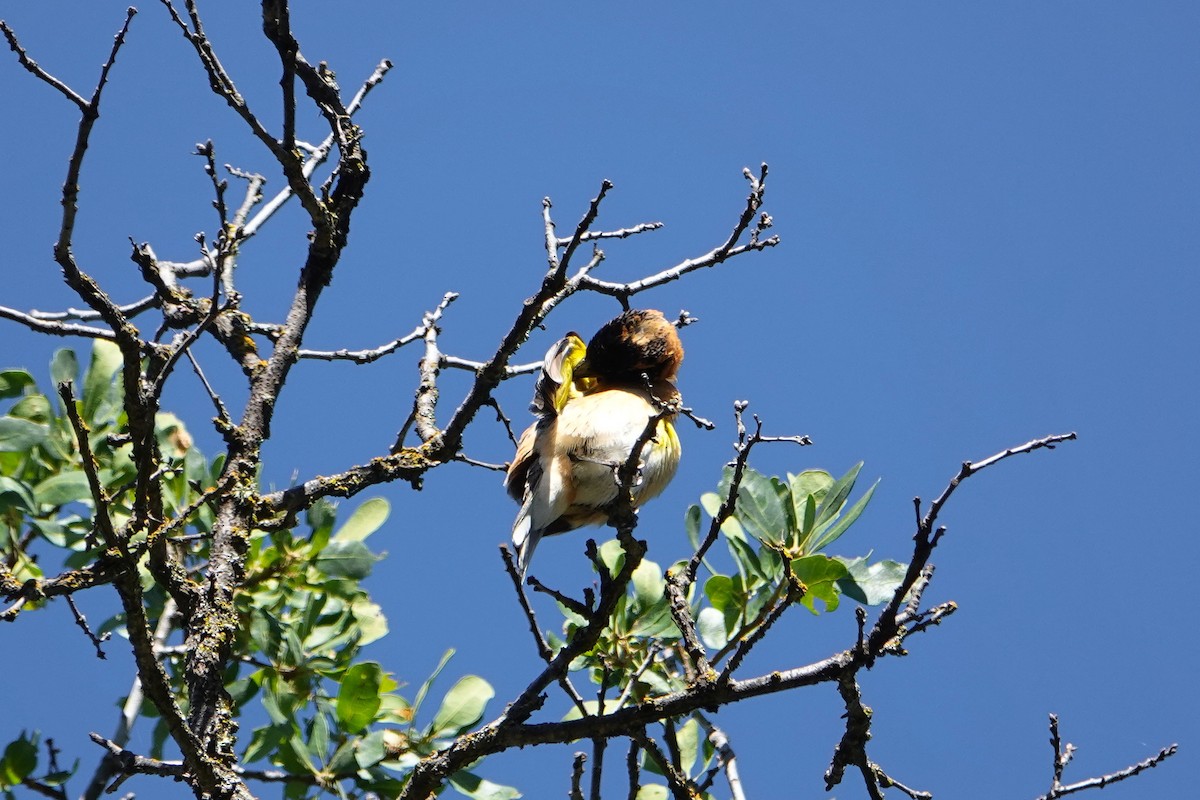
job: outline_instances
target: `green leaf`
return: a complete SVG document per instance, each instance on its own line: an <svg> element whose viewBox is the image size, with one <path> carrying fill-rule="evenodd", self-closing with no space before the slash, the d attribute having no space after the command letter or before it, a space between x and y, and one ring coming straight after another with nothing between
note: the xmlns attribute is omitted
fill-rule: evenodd
<svg viewBox="0 0 1200 800"><path fill-rule="evenodd" d="M150 754L152 758L162 759L166 743L170 732L165 719L160 718L156 723L152 732L151 741Z"/></svg>
<svg viewBox="0 0 1200 800"><path fill-rule="evenodd" d="M608 570L610 576L614 576L620 571L624 564L625 560L625 552L619 541L615 539L610 539L599 546L598 553L600 560Z"/></svg>
<svg viewBox="0 0 1200 800"><path fill-rule="evenodd" d="M446 695L431 724L431 732L438 737L456 735L478 723L482 717L488 702L495 695L495 691L487 681L477 676L467 675L460 679Z"/></svg>
<svg viewBox="0 0 1200 800"><path fill-rule="evenodd" d="M272 722L278 726L288 726L291 720L291 714L294 708L294 696L284 688L288 685L275 680L271 680L263 684L262 704Z"/></svg>
<svg viewBox="0 0 1200 800"><path fill-rule="evenodd" d="M464 770L451 774L447 780L454 789L460 793L475 800L513 800L522 796L520 792L512 787L499 785L486 780Z"/></svg>
<svg viewBox="0 0 1200 800"><path fill-rule="evenodd" d="M351 667L343 674L336 701L336 715L342 730L351 733L356 733L366 728L374 719L381 705L380 691L383 674L382 666L375 662L364 662Z"/></svg>
<svg viewBox="0 0 1200 800"><path fill-rule="evenodd" d="M653 606L663 598L665 586L662 569L657 563L644 558L633 572L632 581L635 596L641 609L647 609Z"/></svg>
<svg viewBox="0 0 1200 800"><path fill-rule="evenodd" d="M834 483L833 476L823 470L807 470L797 475L788 474L788 480L796 518L801 521L807 517L808 498L813 498L813 511L817 505L825 496ZM812 528L812 520L808 520L802 528L806 531Z"/></svg>
<svg viewBox="0 0 1200 800"><path fill-rule="evenodd" d="M374 564L379 558L360 541L334 541L318 555L314 562L316 566L330 576L362 580L370 574Z"/></svg>
<svg viewBox="0 0 1200 800"><path fill-rule="evenodd" d="M90 364L84 379L82 405L82 417L90 422L96 419L97 408L107 407L109 415L115 416L114 412L120 408L120 391L113 377L123 364L123 357L117 345L106 340L98 339L94 341Z"/></svg>
<svg viewBox="0 0 1200 800"><path fill-rule="evenodd" d="M793 574L803 582L807 584L834 581L846 576L848 573L846 565L839 561L823 555L811 555L795 559L791 563Z"/></svg>
<svg viewBox="0 0 1200 800"><path fill-rule="evenodd" d="M811 555L796 559L791 562L792 572L805 586L807 590L800 602L814 614L820 613L815 605L815 600L821 600L827 612L835 611L839 603L838 586L837 582L848 574L846 566L841 562L822 555Z"/></svg>
<svg viewBox="0 0 1200 800"><path fill-rule="evenodd" d="M741 525L734 516L729 516L721 526L721 531L729 538L739 539L745 542L746 536ZM700 499L705 511L715 519L723 502L723 497L711 492L702 495Z"/></svg>
<svg viewBox="0 0 1200 800"><path fill-rule="evenodd" d="M52 383L55 387L64 382L77 382L79 369L77 359L74 351L64 348L57 351L53 354L50 364L50 371Z"/></svg>
<svg viewBox="0 0 1200 800"><path fill-rule="evenodd" d="M283 626L276 617L264 608L252 605L249 609L249 626L250 642L254 649L262 653L272 660L276 658L280 650L283 637Z"/></svg>
<svg viewBox="0 0 1200 800"><path fill-rule="evenodd" d="M831 519L840 511L852 489L863 465L861 461L854 466L832 486L818 507L816 513L816 522L818 526Z"/></svg>
<svg viewBox="0 0 1200 800"><path fill-rule="evenodd" d="M279 751L291 733L290 726L282 725L272 725L255 729L243 757L248 764L267 757ZM167 728L163 723L164 734Z"/></svg>
<svg viewBox="0 0 1200 800"><path fill-rule="evenodd" d="M852 559L839 559L847 566L848 576L839 580L839 586L844 594L861 603L868 605L875 605L889 601L902 582L907 570L907 565L895 561L885 560L868 565L866 556Z"/></svg>
<svg viewBox="0 0 1200 800"><path fill-rule="evenodd" d="M11 788L17 786L36 769L37 761L37 748L35 743L23 735L10 743L5 747L3 759L0 763L0 785Z"/></svg>
<svg viewBox="0 0 1200 800"><path fill-rule="evenodd" d="M367 500L360 504L346 521L332 537L332 541L362 541L381 527L386 521L390 513L390 506L387 500L381 497L375 497Z"/></svg>
<svg viewBox="0 0 1200 800"><path fill-rule="evenodd" d="M785 502L790 509L789 489L775 478L770 478L750 468L746 468L739 487L736 516L749 533L761 541L774 542L785 542L789 528L789 512L785 507Z"/></svg>
<svg viewBox="0 0 1200 800"><path fill-rule="evenodd" d="M714 575L707 580L704 586L704 592L713 607L722 612L729 608L734 599L733 581L729 576L721 575Z"/></svg>
<svg viewBox="0 0 1200 800"><path fill-rule="evenodd" d="M51 476L34 487L34 494L38 503L47 506L58 507L73 502L85 502L90 504L93 500L87 478L82 470L67 470Z"/></svg>
<svg viewBox="0 0 1200 800"><path fill-rule="evenodd" d="M295 768L295 764L289 765L286 757L289 753L302 768L314 775L319 772L318 766L312 759L308 751L308 747L300 730L294 730L293 734L285 743L285 747L280 754L285 756L282 763L286 767Z"/></svg>
<svg viewBox="0 0 1200 800"><path fill-rule="evenodd" d="M693 550L699 549L699 534L701 518L701 511L700 506L696 504L690 505L685 513L685 531L688 537L689 542Z"/></svg>
<svg viewBox="0 0 1200 800"><path fill-rule="evenodd" d="M845 532L859 517L869 502L879 483L878 479L839 519L825 530L818 529L814 537L815 540L811 546L811 552L818 552L842 536Z"/></svg>
<svg viewBox="0 0 1200 800"><path fill-rule="evenodd" d="M239 709L259 692L260 688L259 681L255 680L253 676L248 676L236 680L231 683L227 684L227 689L234 707Z"/></svg>
<svg viewBox="0 0 1200 800"><path fill-rule="evenodd" d="M12 398L21 395L25 388L35 384L33 377L28 371L20 369L9 369L0 371L0 399Z"/></svg>
<svg viewBox="0 0 1200 800"><path fill-rule="evenodd" d="M725 614L713 607L704 607L700 612L697 618L697 630L701 639L706 646L713 649L720 649L728 643L728 636L726 632Z"/></svg>
<svg viewBox="0 0 1200 800"><path fill-rule="evenodd" d="M729 550L738 568L739 575L747 579L757 577L767 581L771 580L767 570L765 570L759 556L759 552L744 538L726 536L726 542ZM764 549L761 554L765 557L771 551Z"/></svg>
<svg viewBox="0 0 1200 800"><path fill-rule="evenodd" d="M363 646L384 637L389 631L387 619L383 613L380 606L363 598L354 600L351 610L356 621L359 635L358 645Z"/></svg>
<svg viewBox="0 0 1200 800"><path fill-rule="evenodd" d="M583 700L583 706L588 716L597 716L599 713L599 702L595 700ZM573 704L561 720L565 722L581 718L585 715L580 710L578 706ZM615 704L613 701L606 704L606 713L611 713Z"/></svg>
<svg viewBox="0 0 1200 800"><path fill-rule="evenodd" d="M665 637L676 639L679 635L678 629L671 614L669 604L664 597L654 605L643 609L629 629L628 635L635 637L641 637L660 638Z"/></svg>
<svg viewBox="0 0 1200 800"><path fill-rule="evenodd" d="M455 650L451 648L445 651L432 673L422 684L418 689L412 705L412 717L415 718L417 712L421 706L432 684L454 655Z"/></svg>
<svg viewBox="0 0 1200 800"><path fill-rule="evenodd" d="M334 775L341 774L357 770L359 766L355 760L357 746L361 741L352 738L341 743L326 764L326 772ZM381 737L382 731L376 733ZM368 767L374 765L368 763Z"/></svg>
<svg viewBox="0 0 1200 800"><path fill-rule="evenodd" d="M38 423L49 423L55 418L52 412L49 399L45 395L38 393L32 393L24 396L9 409L8 416L15 417Z"/></svg>
<svg viewBox="0 0 1200 800"><path fill-rule="evenodd" d="M49 429L47 425L35 423L28 420L10 416L0 417L0 452L24 452L35 446L44 444L47 440L49 435Z"/></svg>
<svg viewBox="0 0 1200 800"><path fill-rule="evenodd" d="M669 793L667 787L659 784L646 784L639 787L634 800L667 800Z"/></svg>
<svg viewBox="0 0 1200 800"><path fill-rule="evenodd" d="M328 750L330 738L329 723L325 713L317 713L313 720L306 748L309 758L315 763L324 763L326 754Z"/></svg>
<svg viewBox="0 0 1200 800"><path fill-rule="evenodd" d="M693 551L698 550L700 543L701 507L697 504L691 504L685 513L685 521L684 519L685 530ZM711 572L717 572L706 557L702 561L703 565Z"/></svg>
<svg viewBox="0 0 1200 800"><path fill-rule="evenodd" d="M800 543L802 547L807 545L806 540L811 534L815 526L816 510L818 501L816 494L809 494L806 499L804 505L802 528L802 533L805 538Z"/></svg>
<svg viewBox="0 0 1200 800"><path fill-rule="evenodd" d="M386 759L385 731L380 730L372 733L362 738L355 743L354 754L355 761L360 769L367 769Z"/></svg>
<svg viewBox="0 0 1200 800"><path fill-rule="evenodd" d="M326 499L320 499L309 508L306 513L306 522L315 534L323 530L331 530L336 518L336 513L334 505Z"/></svg>
<svg viewBox="0 0 1200 800"><path fill-rule="evenodd" d="M728 638L738 626L738 622L746 610L744 606L746 598L745 586L747 578L740 574L734 577L720 576L712 576L720 580L709 579L705 586L705 591L713 607L722 612L724 619L724 638ZM755 578L750 578L752 583Z"/></svg>
<svg viewBox="0 0 1200 800"><path fill-rule="evenodd" d="M678 745L680 754L680 767L683 774L690 775L699 750L699 744L702 739L699 730L699 723L694 719L690 719L676 730L676 741Z"/></svg>
<svg viewBox="0 0 1200 800"><path fill-rule="evenodd" d="M0 513L14 508L23 513L34 513L38 508L31 488L23 482L8 476L0 476Z"/></svg>

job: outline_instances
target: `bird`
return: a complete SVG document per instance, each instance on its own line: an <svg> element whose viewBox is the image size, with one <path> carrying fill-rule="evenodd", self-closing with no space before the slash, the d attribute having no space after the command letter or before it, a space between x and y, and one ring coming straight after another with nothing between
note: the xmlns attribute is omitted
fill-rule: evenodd
<svg viewBox="0 0 1200 800"><path fill-rule="evenodd" d="M676 473L682 450L673 422L680 395L675 382L683 357L683 348L674 325L655 309L638 309L626 311L602 326L585 346L577 332L569 333L549 348L537 379L530 409L537 419L522 435L504 480L507 491L521 506L511 530L519 575L523 581L540 538L608 521L608 509L620 491L617 469L626 462L652 418L665 413L641 454L639 478L632 491L635 507L660 494Z"/></svg>

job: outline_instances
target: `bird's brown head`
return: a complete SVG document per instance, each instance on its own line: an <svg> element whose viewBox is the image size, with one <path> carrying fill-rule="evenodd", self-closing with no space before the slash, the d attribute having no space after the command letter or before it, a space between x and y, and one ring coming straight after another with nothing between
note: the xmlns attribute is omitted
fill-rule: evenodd
<svg viewBox="0 0 1200 800"><path fill-rule="evenodd" d="M683 359L683 348L675 327L658 310L636 309L625 312L601 327L588 343L585 358L575 370L575 377L593 377L603 382L639 381L644 373L654 382L674 380Z"/></svg>

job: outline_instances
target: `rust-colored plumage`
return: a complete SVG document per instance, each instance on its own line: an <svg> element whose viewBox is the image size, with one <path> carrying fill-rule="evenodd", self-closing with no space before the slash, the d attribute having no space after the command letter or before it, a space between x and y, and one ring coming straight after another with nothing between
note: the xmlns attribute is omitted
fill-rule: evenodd
<svg viewBox="0 0 1200 800"><path fill-rule="evenodd" d="M581 339L572 332L548 351L531 406L538 419L523 434L505 480L506 489L522 505L512 528L520 572L523 577L539 538L607 521L607 508L618 495L616 468L626 461L650 419L660 413L661 405L679 399L674 382L684 355L675 327L657 310L630 310L603 325L583 349ZM660 421L654 437L642 452L641 479L632 492L638 505L661 492L674 475L681 455L672 415Z"/></svg>

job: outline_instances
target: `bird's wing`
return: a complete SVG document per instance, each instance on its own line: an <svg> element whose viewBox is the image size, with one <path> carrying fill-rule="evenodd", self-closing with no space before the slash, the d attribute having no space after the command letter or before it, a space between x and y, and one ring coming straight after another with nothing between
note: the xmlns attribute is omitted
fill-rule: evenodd
<svg viewBox="0 0 1200 800"><path fill-rule="evenodd" d="M538 416L553 415L561 412L568 402L583 393L576 387L573 375L576 365L583 360L586 350L585 344L578 334L570 332L551 347L546 354L535 384L534 396L529 409Z"/></svg>
<svg viewBox="0 0 1200 800"><path fill-rule="evenodd" d="M530 501L532 487L540 481L541 469L539 462L539 437L544 441L548 427L552 425L554 419L571 400L582 395L582 388L576 386L573 375L576 365L583 360L586 349L584 342L576 332L569 332L548 350L535 383L534 397L529 408L539 419L522 433L505 478L505 487L509 495L523 505L514 527L514 542L521 550L517 540L517 530L520 525L528 525L532 508ZM537 515L540 520L545 518L545 510ZM542 502L543 507L550 505Z"/></svg>
<svg viewBox="0 0 1200 800"><path fill-rule="evenodd" d="M570 462L555 450L557 419L547 417L531 428L529 457L523 461L521 508L514 522L512 540L517 552L519 573L523 579L533 552L541 538L563 515L572 502L574 491L571 481Z"/></svg>
<svg viewBox="0 0 1200 800"><path fill-rule="evenodd" d="M517 444L517 450L507 470L504 482L506 490L511 497L519 503L523 502L526 490L530 468L535 460L534 444L539 423L536 422L524 431Z"/></svg>

